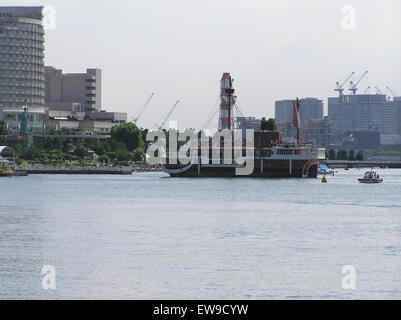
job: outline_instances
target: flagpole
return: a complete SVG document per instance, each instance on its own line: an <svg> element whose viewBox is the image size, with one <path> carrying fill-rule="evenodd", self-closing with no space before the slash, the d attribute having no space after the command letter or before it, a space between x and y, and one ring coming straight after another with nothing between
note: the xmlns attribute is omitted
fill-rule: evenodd
<svg viewBox="0 0 401 320"><path fill-rule="evenodd" d="M293 111L294 115L293 120L293 125L297 130L297 144L299 147L300 143L300 129L301 125L300 116L300 102L298 97L297 99L293 105Z"/></svg>
<svg viewBox="0 0 401 320"><path fill-rule="evenodd" d="M301 127L300 114L300 101L298 97L297 99L297 103L298 119L297 136L297 141L299 147L300 145L300 131Z"/></svg>

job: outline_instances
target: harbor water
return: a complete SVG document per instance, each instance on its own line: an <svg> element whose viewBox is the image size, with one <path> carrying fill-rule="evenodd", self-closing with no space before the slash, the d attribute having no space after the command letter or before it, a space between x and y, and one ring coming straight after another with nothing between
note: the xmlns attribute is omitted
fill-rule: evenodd
<svg viewBox="0 0 401 320"><path fill-rule="evenodd" d="M35 175L26 177L0 178L0 299L401 299L401 170L377 169L384 182L380 185L360 185L357 180L366 170L353 169L349 171L341 170L324 185L319 179L173 179L162 173L135 174L131 176ZM42 270L46 266L54 267L56 286L45 291ZM355 271L355 289L344 287L343 266L352 266Z"/></svg>

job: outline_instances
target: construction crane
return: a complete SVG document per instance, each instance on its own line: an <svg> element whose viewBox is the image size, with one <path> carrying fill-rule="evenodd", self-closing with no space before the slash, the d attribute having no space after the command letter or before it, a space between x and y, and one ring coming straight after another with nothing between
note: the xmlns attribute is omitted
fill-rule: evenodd
<svg viewBox="0 0 401 320"><path fill-rule="evenodd" d="M382 95L383 93L380 88L379 89L376 85L375 87L376 93L378 95Z"/></svg>
<svg viewBox="0 0 401 320"><path fill-rule="evenodd" d="M148 100L146 102L142 109L137 118L133 118L133 120L132 120L134 124L138 124L136 123L140 120L144 113L147 109L150 103L154 96L154 93L152 93Z"/></svg>
<svg viewBox="0 0 401 320"><path fill-rule="evenodd" d="M158 128L159 131L162 130L166 123L177 107L180 102L181 101L177 101L172 108L168 114L165 119L160 126L157 124L154 125Z"/></svg>
<svg viewBox="0 0 401 320"><path fill-rule="evenodd" d="M350 80L355 73L356 72L352 72L346 79L343 83L337 82L336 83L336 87L335 91L339 92L339 95L342 96L343 94L345 84Z"/></svg>
<svg viewBox="0 0 401 320"><path fill-rule="evenodd" d="M367 94L371 88L370 85L364 92L364 94Z"/></svg>
<svg viewBox="0 0 401 320"><path fill-rule="evenodd" d="M390 93L393 97L396 97L396 95L388 85L386 88Z"/></svg>
<svg viewBox="0 0 401 320"><path fill-rule="evenodd" d="M358 89L357 87L361 81L365 78L368 73L368 71L365 71L365 72L355 84L352 80L350 83L350 87L351 86L349 90L350 91L354 94L352 95L356 95Z"/></svg>

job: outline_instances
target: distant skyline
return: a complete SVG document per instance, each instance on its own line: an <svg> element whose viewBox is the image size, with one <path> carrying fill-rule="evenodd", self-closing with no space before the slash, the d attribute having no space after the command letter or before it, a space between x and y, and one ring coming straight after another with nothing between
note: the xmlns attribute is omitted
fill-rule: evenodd
<svg viewBox="0 0 401 320"><path fill-rule="evenodd" d="M240 107L245 115L260 117L273 117L275 100L309 97L315 97L323 100L327 109L327 97L335 96L334 84L354 71L357 79L365 70L369 70L369 75L359 86L361 92L369 86L384 89L389 85L397 95L401 95L401 74L400 69L401 43L398 38L401 27L401 4L400 0L374 1L350 0L346 1L288 0L263 1L259 0L206 0L202 1L184 0L126 0L104 1L50 0L45 3L27 1L3 1L2 6L28 6L51 5L56 9L56 29L46 31L45 64L62 69L67 73L84 72L88 68L101 68L103 72L103 108L112 111L128 112L130 120L139 111L151 93L155 93L154 100L138 125L152 128L156 122L160 123L177 100L182 101L171 119L178 121L179 127L202 127L219 97L219 81L223 72L230 72L234 78ZM352 5L355 9L355 29L343 29L343 7Z"/></svg>

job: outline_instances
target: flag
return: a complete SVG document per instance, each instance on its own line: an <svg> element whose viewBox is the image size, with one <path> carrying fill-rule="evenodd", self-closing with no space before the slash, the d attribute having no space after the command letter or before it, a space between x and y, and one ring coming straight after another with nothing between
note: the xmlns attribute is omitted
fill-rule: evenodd
<svg viewBox="0 0 401 320"><path fill-rule="evenodd" d="M293 126L298 129L300 129L300 115L299 101L297 98L297 100L293 105Z"/></svg>

